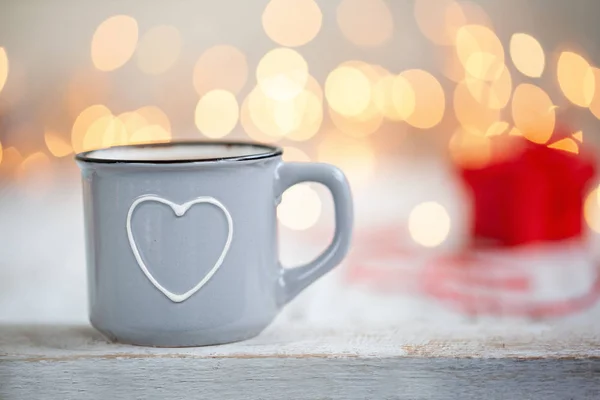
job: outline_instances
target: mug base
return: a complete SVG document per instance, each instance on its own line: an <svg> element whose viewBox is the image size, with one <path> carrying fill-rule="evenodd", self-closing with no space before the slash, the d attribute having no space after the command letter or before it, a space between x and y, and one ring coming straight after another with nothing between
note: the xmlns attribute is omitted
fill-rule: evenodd
<svg viewBox="0 0 600 400"><path fill-rule="evenodd" d="M267 327L264 325L250 327L235 332L199 331L175 332L155 332L126 330L120 329L118 331L114 330L100 329L92 323L92 325L110 341L114 343L146 347L169 348L179 348L200 347L227 344L247 340L257 336Z"/></svg>

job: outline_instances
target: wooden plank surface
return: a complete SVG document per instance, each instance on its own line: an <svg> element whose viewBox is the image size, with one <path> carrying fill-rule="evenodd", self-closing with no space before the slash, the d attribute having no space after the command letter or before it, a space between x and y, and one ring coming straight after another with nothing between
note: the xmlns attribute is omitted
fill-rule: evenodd
<svg viewBox="0 0 600 400"><path fill-rule="evenodd" d="M320 328L303 324L276 323L260 336L251 340L222 346L181 349L160 349L111 344L89 326L30 326L4 325L0 327L0 399L89 399L110 397L114 399L215 398L221 399L250 398L262 399L297 398L365 399L520 398L564 399L569 398L598 398L600 394L600 338L592 325L571 327L569 332L547 324L471 323L444 329L430 324L360 328Z"/></svg>

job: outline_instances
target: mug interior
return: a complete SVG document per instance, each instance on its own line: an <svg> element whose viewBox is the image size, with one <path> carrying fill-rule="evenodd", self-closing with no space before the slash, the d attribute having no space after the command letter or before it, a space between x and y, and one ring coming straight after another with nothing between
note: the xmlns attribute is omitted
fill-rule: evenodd
<svg viewBox="0 0 600 400"><path fill-rule="evenodd" d="M193 142L175 142L118 146L102 149L89 151L77 154L76 159L80 161L106 163L172 163L235 160L249 160L265 158L281 155L282 151L276 147L254 143L232 142L209 142L195 141Z"/></svg>

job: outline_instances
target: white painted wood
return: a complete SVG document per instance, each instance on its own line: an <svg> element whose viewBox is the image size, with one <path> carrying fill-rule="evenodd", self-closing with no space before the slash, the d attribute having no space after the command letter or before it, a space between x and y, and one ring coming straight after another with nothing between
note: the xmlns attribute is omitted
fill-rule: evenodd
<svg viewBox="0 0 600 400"><path fill-rule="evenodd" d="M394 399L445 398L523 398L523 393L528 393L527 398L559 399L570 398L595 398L600 392L600 337L591 326L577 325L568 330L540 324L465 324L449 329L429 324L336 329L280 323L273 326L257 338L244 342L212 347L179 349L160 349L111 344L89 326L0 326L0 399L79 399L111 398L116 400L140 398L149 399L209 398L232 399L329 398L333 399L386 398Z"/></svg>

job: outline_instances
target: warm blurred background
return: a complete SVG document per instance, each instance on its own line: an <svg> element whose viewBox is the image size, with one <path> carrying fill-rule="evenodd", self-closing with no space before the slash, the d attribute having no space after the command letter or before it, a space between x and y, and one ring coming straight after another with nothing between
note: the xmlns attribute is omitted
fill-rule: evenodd
<svg viewBox="0 0 600 400"><path fill-rule="evenodd" d="M344 266L297 300L284 317L325 321L437 320L471 320L474 316L542 320L590 315L600 294L594 242L600 229L600 197L594 187L600 111L599 1L591 0L369 0L145 1L1 0L0 12L0 321L86 321L87 315L82 216L78 170L72 155L83 150L122 144L188 139L255 140L284 146L286 160L331 162L348 174L356 197L357 232L352 254ZM332 232L332 205L328 193L318 186L305 184L289 189L279 210L283 261L291 266L312 258L325 246Z"/></svg>

